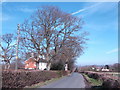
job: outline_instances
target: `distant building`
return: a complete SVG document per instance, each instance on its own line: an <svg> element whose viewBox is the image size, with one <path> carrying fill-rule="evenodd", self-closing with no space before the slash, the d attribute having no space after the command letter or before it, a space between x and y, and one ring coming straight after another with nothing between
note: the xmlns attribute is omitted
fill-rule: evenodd
<svg viewBox="0 0 120 90"><path fill-rule="evenodd" d="M108 69L104 69L104 68L100 71L111 71Z"/></svg>
<svg viewBox="0 0 120 90"><path fill-rule="evenodd" d="M99 71L97 72L101 71L101 67L97 67L96 66L95 71Z"/></svg>
<svg viewBox="0 0 120 90"><path fill-rule="evenodd" d="M65 71L68 71L68 64L65 64Z"/></svg>
<svg viewBox="0 0 120 90"><path fill-rule="evenodd" d="M96 71L100 71L102 69L98 68L97 67Z"/></svg>
<svg viewBox="0 0 120 90"><path fill-rule="evenodd" d="M101 69L101 68L96 66L92 66L91 69L93 71L100 71Z"/></svg>
<svg viewBox="0 0 120 90"><path fill-rule="evenodd" d="M109 68L109 67L110 66L106 65L100 70L103 71L110 71Z"/></svg>
<svg viewBox="0 0 120 90"><path fill-rule="evenodd" d="M68 62L66 62L65 65L64 69L65 67L65 71L68 71Z"/></svg>
<svg viewBox="0 0 120 90"><path fill-rule="evenodd" d="M92 70L95 70L97 68L92 67Z"/></svg>

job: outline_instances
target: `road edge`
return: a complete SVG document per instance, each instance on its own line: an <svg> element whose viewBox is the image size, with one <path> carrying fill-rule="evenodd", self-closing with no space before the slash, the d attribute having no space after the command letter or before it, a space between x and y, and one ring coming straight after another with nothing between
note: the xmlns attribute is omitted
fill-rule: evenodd
<svg viewBox="0 0 120 90"><path fill-rule="evenodd" d="M83 74L84 73L79 73L83 76L85 84L86 85L85 88L91 88L91 86L89 82Z"/></svg>

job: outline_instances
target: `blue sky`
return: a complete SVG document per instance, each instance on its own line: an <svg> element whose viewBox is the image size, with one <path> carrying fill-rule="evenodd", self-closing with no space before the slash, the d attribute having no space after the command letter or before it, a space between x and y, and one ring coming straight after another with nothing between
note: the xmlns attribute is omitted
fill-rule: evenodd
<svg viewBox="0 0 120 90"><path fill-rule="evenodd" d="M17 24L19 23L21 24L27 18L29 18L33 12L35 12L37 8L40 8L40 6L47 5L52 5L60 7L64 12L67 12L79 17L83 17L82 18L85 23L82 29L87 31L91 34L87 37L90 39L87 44L87 48L85 49L85 53L77 59L76 64L79 65L94 65L92 64L103 65L117 63L118 61L118 3L112 2L89 2L58 2L45 3L41 2L31 2L33 3L27 2L19 2L13 3L15 2L8 2L10 3L4 2L6 3L2 3L2 34L9 33L15 33L16 31Z"/></svg>

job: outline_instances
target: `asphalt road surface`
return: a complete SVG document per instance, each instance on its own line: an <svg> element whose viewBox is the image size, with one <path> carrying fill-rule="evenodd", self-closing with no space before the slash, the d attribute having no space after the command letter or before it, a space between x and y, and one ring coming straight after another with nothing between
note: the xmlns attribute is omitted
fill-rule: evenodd
<svg viewBox="0 0 120 90"><path fill-rule="evenodd" d="M85 82L84 79L82 75L78 73L73 73L69 76L65 76L65 77L61 79L46 85L39 88L85 88L86 84L85 86Z"/></svg>

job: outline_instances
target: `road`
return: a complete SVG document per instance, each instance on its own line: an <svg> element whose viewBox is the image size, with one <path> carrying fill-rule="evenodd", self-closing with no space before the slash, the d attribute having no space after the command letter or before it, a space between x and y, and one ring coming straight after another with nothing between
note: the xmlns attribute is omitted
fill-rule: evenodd
<svg viewBox="0 0 120 90"><path fill-rule="evenodd" d="M65 76L65 77L61 79L46 85L41 87L42 88L85 88L86 84L85 86L85 82L84 79L82 75L78 73L73 73L69 76Z"/></svg>

